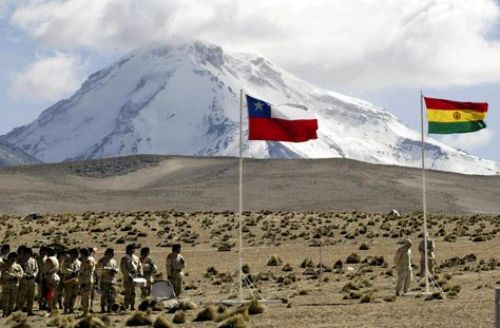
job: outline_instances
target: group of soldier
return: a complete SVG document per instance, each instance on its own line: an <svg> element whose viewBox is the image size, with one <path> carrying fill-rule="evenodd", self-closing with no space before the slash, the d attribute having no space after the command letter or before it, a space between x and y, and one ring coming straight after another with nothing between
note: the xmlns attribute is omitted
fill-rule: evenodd
<svg viewBox="0 0 500 328"><path fill-rule="evenodd" d="M9 245L2 245L0 252L0 279L1 295L0 300L3 316L8 316L14 311L25 311L29 315L33 314L35 299L38 303L38 309L50 311L57 309L63 309L65 313L74 313L77 299L80 295L80 307L84 314L92 312L96 289L101 295L100 304L102 313L113 311L135 309L136 293L136 287L140 286L141 297L145 298L151 295L153 283L159 272L155 261L150 255L150 249L145 247L140 250L139 256L136 255L136 244L126 245L125 254L117 264L114 249L110 248L106 249L103 257L96 261L96 248L77 248L56 251L53 247L40 247L38 254L34 254L32 248L21 245L16 252L11 252ZM181 244L173 244L171 253L167 256L166 263L167 278L171 283L176 296L180 295L182 288L182 277L186 264L181 252ZM121 272L124 300L121 306L116 303L118 279Z"/></svg>
<svg viewBox="0 0 500 328"><path fill-rule="evenodd" d="M158 268L147 247L141 248L139 256L135 255L137 247L133 244L126 245L125 254L118 265L113 248L106 249L104 256L96 261L96 248L83 248L57 251L51 247L41 247L38 254L34 254L31 248L21 245L16 252L11 252L9 245L3 245L0 250L0 268L1 306L4 318L14 311L21 310L33 315L34 302L37 298L39 310L51 311L56 308L63 309L65 314L75 312L76 299L80 296L80 307L84 314L92 311L95 291L101 291L101 312L135 309L137 278L141 278L141 299L151 295L153 284L158 273ZM394 263L398 274L396 289L396 295L406 294L412 281L411 240L406 239L396 252ZM183 272L186 264L181 252L181 244L175 244L166 260L166 274L177 296L181 294ZM420 277L434 273L435 243L427 236L420 242L419 251L421 256L420 267ZM118 306L115 300L119 272L122 276L123 298L123 306Z"/></svg>
<svg viewBox="0 0 500 328"><path fill-rule="evenodd" d="M411 239L405 239L402 246L396 251L394 262L398 274L397 278L396 291L396 297L407 293L412 281L412 271L413 271L411 258L412 254L411 250L412 244ZM420 255L420 270L419 274L421 278L425 277L427 274L434 275L435 259L435 242L426 235L421 241L418 248ZM404 293L400 293L402 289Z"/></svg>

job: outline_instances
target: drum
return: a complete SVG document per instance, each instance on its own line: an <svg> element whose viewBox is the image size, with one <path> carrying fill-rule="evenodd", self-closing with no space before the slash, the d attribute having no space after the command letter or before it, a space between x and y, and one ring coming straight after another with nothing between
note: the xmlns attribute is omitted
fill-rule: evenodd
<svg viewBox="0 0 500 328"><path fill-rule="evenodd" d="M138 287L146 287L147 285L147 280L144 278L143 278L137 277L139 278L134 278L133 280L134 284Z"/></svg>
<svg viewBox="0 0 500 328"><path fill-rule="evenodd" d="M152 290L151 295L153 298L160 299L172 299L176 297L173 287L170 281L159 280L152 285Z"/></svg>

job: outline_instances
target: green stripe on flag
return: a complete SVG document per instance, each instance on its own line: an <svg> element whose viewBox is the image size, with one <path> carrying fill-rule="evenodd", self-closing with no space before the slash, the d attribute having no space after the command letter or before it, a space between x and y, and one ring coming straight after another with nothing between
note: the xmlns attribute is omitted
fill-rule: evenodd
<svg viewBox="0 0 500 328"><path fill-rule="evenodd" d="M466 133L475 132L486 128L486 125L484 121L481 120L479 121L459 122L455 123L430 122L429 121L428 134L447 134L462 133Z"/></svg>

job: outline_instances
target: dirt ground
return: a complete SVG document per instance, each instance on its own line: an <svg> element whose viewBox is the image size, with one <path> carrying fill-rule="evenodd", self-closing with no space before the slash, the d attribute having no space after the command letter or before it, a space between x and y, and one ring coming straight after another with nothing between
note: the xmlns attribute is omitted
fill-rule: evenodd
<svg viewBox="0 0 500 328"><path fill-rule="evenodd" d="M153 156L135 156L83 162L4 168L0 168L0 213L27 214L35 212L52 213L95 211L121 211L154 210L169 208L185 211L212 211L238 210L238 160L233 158L200 158ZM370 164L344 159L304 160L256 160L244 159L244 209L258 211L264 209L288 211L354 211L385 212L394 208L403 211L421 210L421 171L416 169ZM428 209L433 212L458 213L500 213L500 176L474 176L428 171Z"/></svg>
<svg viewBox="0 0 500 328"><path fill-rule="evenodd" d="M385 213L352 211L348 212L297 212L261 211L244 213L242 226L244 239L243 262L248 265L250 278L256 289L252 293L269 300L280 300L283 304L267 306L263 314L250 316L248 327L492 327L494 319L494 288L500 286L499 262L500 240L500 214L433 214L429 216L428 228L437 248L437 272L435 277L444 292L433 295L438 299L427 300L422 294L426 285L415 276L410 295L394 298L396 274L393 268L393 255L403 239L410 238L413 242L413 262L417 273L420 258L417 249L422 229L422 214L409 212L398 217ZM132 212L116 211L48 214L37 217L0 215L0 241L10 243L15 248L24 243L36 247L49 244L70 247L95 246L99 248L98 258L106 247L114 247L121 258L125 245L132 242L151 247L160 270L164 271L165 258L172 243L180 241L187 264L183 298L196 303L199 309L187 311L187 321L178 327L218 327L218 322L192 322L196 315L206 304L238 296L238 256L237 247L238 217L232 212L203 211L187 213L170 210ZM77 317L61 315L47 318L38 313L27 321L33 327L44 327L50 324L62 327L65 320L76 321ZM129 314L123 313L109 316L113 327L123 327ZM6 319L0 319L0 327L10 327ZM245 288L245 298L252 294ZM156 312L151 315L154 319L160 314ZM97 301L93 309L100 310Z"/></svg>

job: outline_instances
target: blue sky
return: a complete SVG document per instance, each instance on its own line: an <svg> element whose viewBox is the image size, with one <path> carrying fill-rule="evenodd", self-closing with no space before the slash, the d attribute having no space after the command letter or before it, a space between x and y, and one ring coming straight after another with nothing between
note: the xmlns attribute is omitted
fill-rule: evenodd
<svg viewBox="0 0 500 328"><path fill-rule="evenodd" d="M500 161L498 142L500 134L500 2L493 0L409 0L405 1L299 0L193 0L189 1L175 0L0 0L0 134L6 133L15 127L30 122L50 105L76 91L87 76L111 63L128 51L151 42L180 42L191 39L201 39L218 44L228 49L260 53L297 76L326 88L370 101L385 108L412 128L419 129L419 93L421 88L427 96L468 101L486 101L491 103L487 121L488 129L476 134L448 136L439 139L477 156Z"/></svg>

